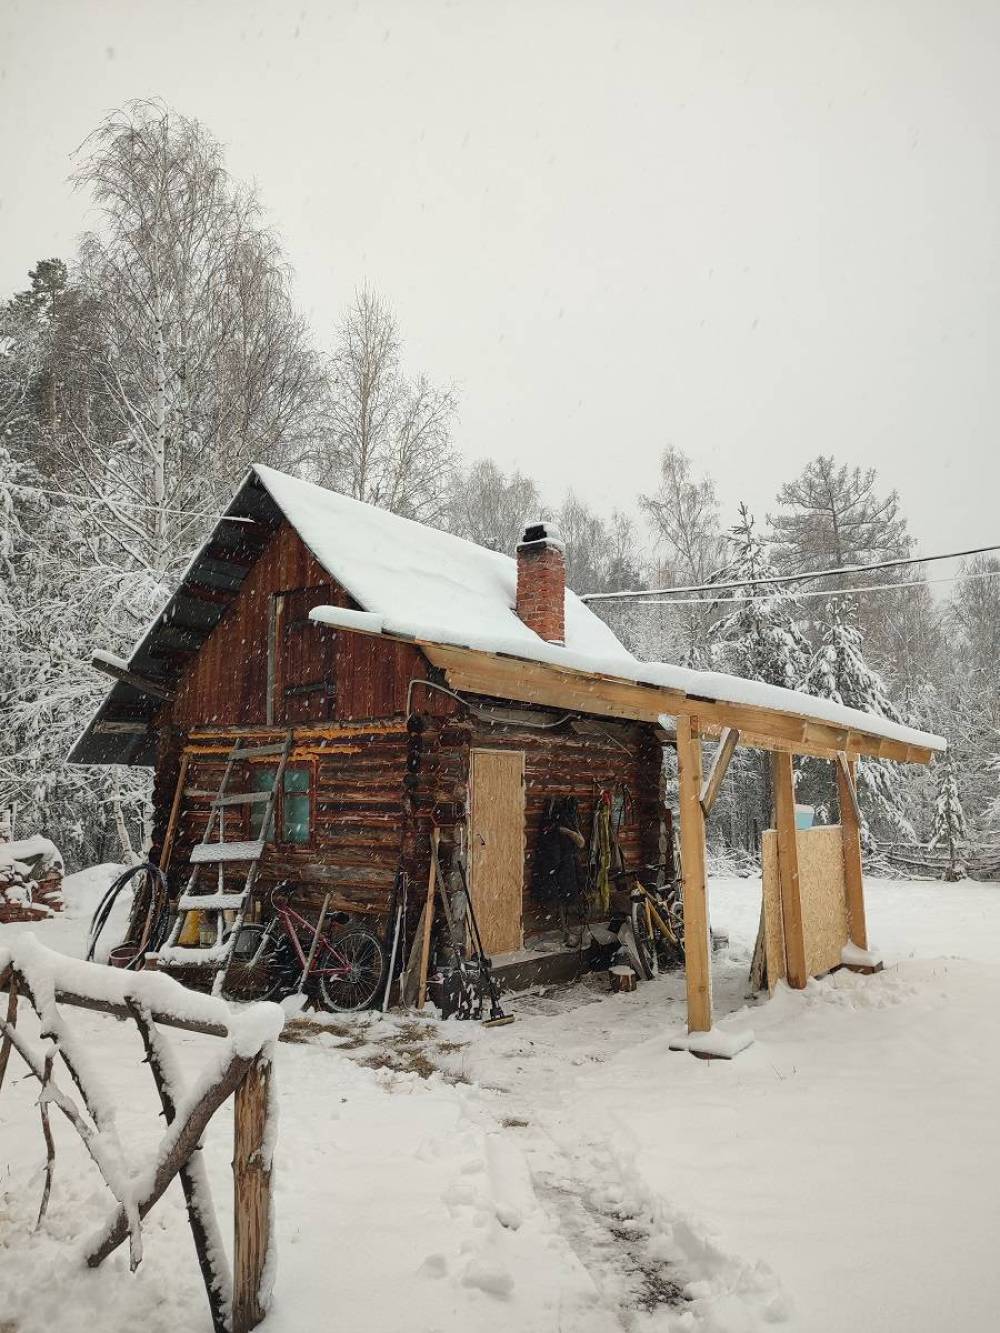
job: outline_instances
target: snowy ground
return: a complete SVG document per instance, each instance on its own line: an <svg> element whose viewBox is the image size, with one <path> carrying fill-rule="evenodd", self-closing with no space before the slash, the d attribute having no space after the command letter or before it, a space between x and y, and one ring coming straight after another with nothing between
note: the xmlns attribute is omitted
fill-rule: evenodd
<svg viewBox="0 0 1000 1333"><path fill-rule="evenodd" d="M322 1028L294 1025L303 1042L279 1047L281 1118L277 1181L279 1275L275 1306L263 1333L303 1333L311 1328L410 1329L414 1333L478 1333L502 1324L528 1333L713 1330L741 1333L776 1325L804 1333L992 1331L1000 1298L994 1247L1000 1227L996 1109L1000 1101L1000 886L872 882L868 889L870 929L891 966L877 977L839 976L745 1009L743 994L760 890L753 880L715 880L711 887L713 922L731 933L729 956L716 959L716 1000L724 1028L754 1030L757 1042L732 1062L703 1062L666 1049L683 1025L682 978L665 976L631 996L605 996L602 979L516 1002L518 1022L502 1029L363 1017ZM107 1194L67 1127L56 1125L58 1155L53 1200L41 1233L31 1234L41 1190L42 1145L33 1086L14 1057L0 1101L0 1330L4 1333L209 1330L210 1323L176 1186L151 1215L144 1262L134 1277L120 1256L96 1272L80 1270L78 1243L107 1211ZM122 1138L139 1155L158 1133L150 1074L139 1063L135 1032L111 1019L70 1011L114 1089ZM33 928L50 946L79 953L86 917L114 867L70 878L67 918ZM214 1121L205 1152L221 1210L228 1210L230 1122L226 1111ZM170 1038L189 1071L207 1057L212 1039L173 1033Z"/></svg>

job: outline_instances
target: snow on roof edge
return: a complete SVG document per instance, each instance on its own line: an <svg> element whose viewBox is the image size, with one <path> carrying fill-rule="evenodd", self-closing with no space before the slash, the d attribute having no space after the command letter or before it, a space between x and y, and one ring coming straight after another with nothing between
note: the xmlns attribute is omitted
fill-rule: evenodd
<svg viewBox="0 0 1000 1333"><path fill-rule="evenodd" d="M310 619L335 627L371 633L384 632L388 634L538 662L672 690L725 703L746 704L851 729L909 745L941 752L947 749L947 739L887 719L794 690L721 673L701 671L660 662L624 662L616 658L606 659L576 652L539 639L537 647L528 655L521 640L511 642L500 637L468 636L462 640L442 629L325 606L310 611Z"/></svg>

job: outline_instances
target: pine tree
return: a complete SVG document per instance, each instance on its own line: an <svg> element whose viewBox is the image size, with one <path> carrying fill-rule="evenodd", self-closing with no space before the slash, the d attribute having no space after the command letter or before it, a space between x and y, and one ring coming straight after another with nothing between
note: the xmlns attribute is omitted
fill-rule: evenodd
<svg viewBox="0 0 1000 1333"><path fill-rule="evenodd" d="M955 881L965 877L966 871L958 848L967 838L965 819L958 788L957 771L950 748L937 764L938 789L935 810L934 827L929 847L948 847L949 862L944 874L944 880Z"/></svg>
<svg viewBox="0 0 1000 1333"><path fill-rule="evenodd" d="M792 689L799 688L808 667L808 645L797 625L796 603L783 586L762 582L775 574L767 546L756 531L753 517L745 504L740 504L738 521L726 537L729 559L712 581L738 585L725 591L716 607L727 609L708 629L713 662L720 668L742 677Z"/></svg>
<svg viewBox="0 0 1000 1333"><path fill-rule="evenodd" d="M843 603L835 601L828 605L828 622L803 685L806 692L844 706L897 722L904 720L889 697L883 678L865 660L863 635ZM885 831L894 831L910 842L916 838L913 828L903 812L905 798L898 766L883 760L867 758L859 762L857 779L859 798L864 813ZM822 810L827 806L831 780L827 771L828 765L806 760L802 766L802 789Z"/></svg>
<svg viewBox="0 0 1000 1333"><path fill-rule="evenodd" d="M741 503L738 521L724 539L729 559L712 582L738 585L722 592L712 611L723 613L708 627L707 665L741 677L791 689L798 688L808 668L808 646L797 624L797 606L783 586L762 582L774 574L768 548L759 535L748 507ZM740 791L747 807L740 831L749 850L756 851L761 831L772 823L770 768L767 755L757 751L747 757Z"/></svg>

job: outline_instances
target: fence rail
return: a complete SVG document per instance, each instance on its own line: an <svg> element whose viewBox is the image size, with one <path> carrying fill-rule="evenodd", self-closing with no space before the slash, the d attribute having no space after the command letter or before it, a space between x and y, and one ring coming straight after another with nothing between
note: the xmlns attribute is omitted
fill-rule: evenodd
<svg viewBox="0 0 1000 1333"><path fill-rule="evenodd" d="M877 849L889 864L904 873L917 874L934 879L942 879L951 862L948 849L917 844L882 843ZM957 857L969 878L987 880L1000 880L1000 846L989 846L975 849L961 849Z"/></svg>

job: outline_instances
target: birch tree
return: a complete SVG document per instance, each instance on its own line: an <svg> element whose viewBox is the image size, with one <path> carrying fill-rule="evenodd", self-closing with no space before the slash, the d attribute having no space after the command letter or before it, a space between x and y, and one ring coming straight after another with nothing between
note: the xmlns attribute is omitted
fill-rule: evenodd
<svg viewBox="0 0 1000 1333"><path fill-rule="evenodd" d="M310 457L323 391L321 368L289 296L288 279L274 235L263 225L254 192L231 180L219 147L203 127L155 102L138 102L112 113L83 145L75 178L93 202L97 222L73 265L33 272L31 289L5 307L19 352L3 358L0 382L16 361L17 393L2 389L3 412L17 421L15 463L31 462L36 474L9 487L22 527L16 594L18 661L5 677L5 725L0 742L0 785L35 822L83 856L107 853L104 830L118 828L124 857L131 853L147 777L142 771L83 770L66 766L64 755L106 686L87 665L96 646L124 655L161 604L248 463L258 457L287 468L302 468Z"/></svg>
<svg viewBox="0 0 1000 1333"><path fill-rule="evenodd" d="M540 494L535 481L516 470L507 475L492 459L479 459L467 468L457 471L453 481L448 523L449 530L478 544L507 555L512 555L528 523L540 516L543 508Z"/></svg>
<svg viewBox="0 0 1000 1333"><path fill-rule="evenodd" d="M335 346L330 361L330 389L323 441L317 456L318 480L357 499L433 525L447 521L455 459L451 438L457 403L452 389L434 387L423 374L412 380L403 373L401 342L396 318L387 302L369 285L358 288L337 329Z"/></svg>

